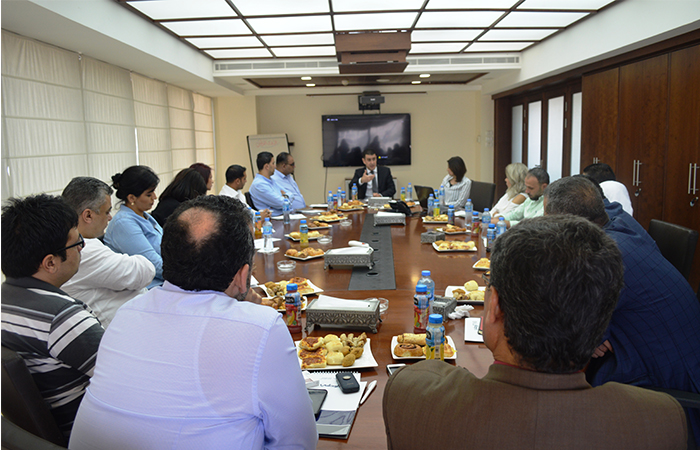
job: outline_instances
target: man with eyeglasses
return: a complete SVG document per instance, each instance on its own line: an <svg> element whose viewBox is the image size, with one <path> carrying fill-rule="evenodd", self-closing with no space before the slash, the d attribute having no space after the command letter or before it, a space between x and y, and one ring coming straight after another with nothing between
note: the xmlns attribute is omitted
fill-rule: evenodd
<svg viewBox="0 0 700 450"><path fill-rule="evenodd" d="M66 293L88 304L106 329L118 308L132 298L147 291L147 286L152 282L155 275L155 266L143 255L130 255L114 252L97 238L104 235L106 227L111 219L111 195L113 191L105 182L92 177L77 177L72 179L62 192L62 198L78 215L78 230L85 239L85 247L82 252L79 270L62 288Z"/></svg>
<svg viewBox="0 0 700 450"><path fill-rule="evenodd" d="M290 200L292 210L298 210L303 209L306 205L304 198L293 176L295 168L295 161L291 154L286 152L282 152L277 155L276 162L276 169L271 178L284 192Z"/></svg>
<svg viewBox="0 0 700 450"><path fill-rule="evenodd" d="M6 279L1 288L2 308L2 345L16 352L23 358L39 390L46 401L61 431L68 438L82 397L93 373L97 352L104 330L97 318L85 304L72 298L59 288L78 271L84 240L77 229L78 221L76 213L60 198L43 194L22 199L10 199L2 209L2 228L1 267Z"/></svg>

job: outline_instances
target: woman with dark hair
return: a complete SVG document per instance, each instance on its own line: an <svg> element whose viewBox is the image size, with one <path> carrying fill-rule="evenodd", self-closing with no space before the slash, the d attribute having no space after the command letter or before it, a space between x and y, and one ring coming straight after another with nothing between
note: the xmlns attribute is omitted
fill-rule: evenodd
<svg viewBox="0 0 700 450"><path fill-rule="evenodd" d="M211 189L213 185L213 172L211 167L203 163L196 162L189 167L196 170L201 176L205 180L207 190Z"/></svg>
<svg viewBox="0 0 700 450"><path fill-rule="evenodd" d="M195 198L206 193L207 187L203 179L198 171L189 167L179 172L173 180L162 193L158 205L151 214L163 228L167 219L182 202Z"/></svg>
<svg viewBox="0 0 700 450"><path fill-rule="evenodd" d="M161 245L163 230L156 220L146 212L152 208L156 198L155 190L160 180L153 170L146 166L131 166L122 173L115 174L112 178L113 186L116 191L116 196L120 201L120 208L108 226L103 242L114 251L131 255L143 255L155 266L156 272L154 279L149 285L149 289L163 284L162 270Z"/></svg>
<svg viewBox="0 0 700 450"><path fill-rule="evenodd" d="M448 165L447 170L448 175L446 175L441 184L445 190L445 205L454 205L456 209L464 207L469 197L471 185L471 180L465 176L468 171L462 157L456 156L447 160Z"/></svg>

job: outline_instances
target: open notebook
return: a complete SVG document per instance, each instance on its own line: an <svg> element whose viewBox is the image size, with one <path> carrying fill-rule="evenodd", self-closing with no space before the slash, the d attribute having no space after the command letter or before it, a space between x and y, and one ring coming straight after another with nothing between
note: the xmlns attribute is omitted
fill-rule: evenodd
<svg viewBox="0 0 700 450"><path fill-rule="evenodd" d="M323 404L319 417L316 422L318 432L320 437L347 439L351 430L361 397L368 382L360 382L360 374L356 372L351 372L356 378L360 384L360 391L349 394L344 394L338 386L336 379L337 371L318 371L310 373L310 378L319 381L319 385L314 387L316 389L324 389L328 391L327 396Z"/></svg>

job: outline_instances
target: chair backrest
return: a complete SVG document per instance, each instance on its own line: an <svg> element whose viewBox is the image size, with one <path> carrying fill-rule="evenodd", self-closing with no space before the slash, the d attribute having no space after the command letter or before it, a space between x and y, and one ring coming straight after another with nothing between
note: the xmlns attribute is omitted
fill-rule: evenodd
<svg viewBox="0 0 700 450"><path fill-rule="evenodd" d="M427 209L427 202L429 195L434 193L434 189L430 187L417 185L413 188L417 199L423 209ZM429 213L432 214L432 212Z"/></svg>
<svg viewBox="0 0 700 450"><path fill-rule="evenodd" d="M2 427L2 450L59 450L64 449L67 447L59 446L37 436L32 434L18 426L2 415L1 419Z"/></svg>
<svg viewBox="0 0 700 450"><path fill-rule="evenodd" d="M65 438L59 429L49 409L26 366L23 359L12 350L2 346L2 415L18 426L33 434L58 445L66 446Z"/></svg>
<svg viewBox="0 0 700 450"><path fill-rule="evenodd" d="M253 209L257 211L257 209L254 204L251 196L250 192L245 192L245 194L244 194L248 205Z"/></svg>
<svg viewBox="0 0 700 450"><path fill-rule="evenodd" d="M482 211L486 208L491 208L494 203L496 184L476 181L472 181L470 192L470 197L472 201L474 211Z"/></svg>
<svg viewBox="0 0 700 450"><path fill-rule="evenodd" d="M663 256L676 267L685 278L689 279L695 251L698 240L698 231L663 221L651 219L648 232L656 242Z"/></svg>

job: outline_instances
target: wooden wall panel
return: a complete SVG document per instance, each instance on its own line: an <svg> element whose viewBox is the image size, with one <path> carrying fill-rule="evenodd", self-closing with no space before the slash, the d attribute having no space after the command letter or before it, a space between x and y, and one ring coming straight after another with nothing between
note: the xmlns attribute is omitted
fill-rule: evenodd
<svg viewBox="0 0 700 450"><path fill-rule="evenodd" d="M600 163L606 163L615 169L616 163L618 128L619 67L606 71L584 76L582 80L582 105L581 170L593 162L594 158L598 158Z"/></svg>

